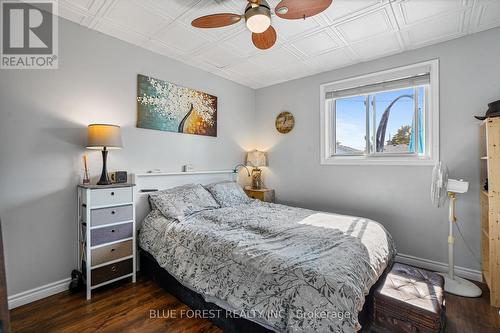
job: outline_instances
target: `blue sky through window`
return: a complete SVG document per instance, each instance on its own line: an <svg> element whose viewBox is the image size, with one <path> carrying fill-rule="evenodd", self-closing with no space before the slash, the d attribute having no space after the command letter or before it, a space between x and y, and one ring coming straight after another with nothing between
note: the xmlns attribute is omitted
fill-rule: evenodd
<svg viewBox="0 0 500 333"><path fill-rule="evenodd" d="M366 96L354 96L336 100L336 142L343 146L356 149L360 154L366 150L366 113L365 102ZM414 111L413 99L407 98L402 98L395 103L391 109L385 137L385 141L389 140L397 131L401 126L406 125L412 126ZM377 129L383 113L389 104L395 99L402 95L414 95L414 88L407 88L398 90L371 94L369 100L371 101L375 96L376 114L375 126L372 125L373 110L370 106L370 136L373 136L372 129ZM419 99L418 103L419 107L423 107L424 87L418 87L418 93ZM339 150L338 153L343 153Z"/></svg>
<svg viewBox="0 0 500 333"><path fill-rule="evenodd" d="M336 100L336 140L337 144L354 148L362 152L366 147L366 143L365 139L366 133L366 119L365 96L356 96Z"/></svg>

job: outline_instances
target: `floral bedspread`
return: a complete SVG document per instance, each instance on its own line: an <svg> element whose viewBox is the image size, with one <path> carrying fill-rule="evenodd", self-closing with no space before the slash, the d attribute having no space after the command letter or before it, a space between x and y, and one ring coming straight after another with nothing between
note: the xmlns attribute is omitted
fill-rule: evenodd
<svg viewBox="0 0 500 333"><path fill-rule="evenodd" d="M218 305L248 319L258 322L278 332L353 332L359 330L358 314L371 287L396 255L392 238L379 223L363 218L324 213L298 208L254 201L249 204L206 210L178 220L167 219L158 210L154 210L144 219L139 238L140 247L154 256L157 262L184 285L201 294L208 300L219 299Z"/></svg>

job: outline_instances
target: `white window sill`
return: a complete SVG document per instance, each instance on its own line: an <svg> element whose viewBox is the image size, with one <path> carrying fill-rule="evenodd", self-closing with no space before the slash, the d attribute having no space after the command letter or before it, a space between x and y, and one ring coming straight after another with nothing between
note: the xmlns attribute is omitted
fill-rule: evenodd
<svg viewBox="0 0 500 333"><path fill-rule="evenodd" d="M404 166L408 165L413 166L432 166L436 164L436 160L429 158L423 158L407 157L409 158L399 157L396 158L392 157L376 157L354 156L333 156L335 157L322 158L320 164L323 165L387 165Z"/></svg>

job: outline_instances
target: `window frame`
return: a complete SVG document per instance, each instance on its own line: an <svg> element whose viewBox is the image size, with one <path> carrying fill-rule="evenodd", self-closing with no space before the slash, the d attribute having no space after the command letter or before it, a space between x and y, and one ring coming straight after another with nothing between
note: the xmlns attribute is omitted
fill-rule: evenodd
<svg viewBox="0 0 500 333"><path fill-rule="evenodd" d="M349 78L320 85L320 165L326 165L434 165L439 159L439 59L432 60ZM335 141L335 106L333 112L327 108L327 102L335 99L326 99L326 94L330 91L348 89L387 81L396 80L406 77L419 75L425 71L430 73L430 84L425 87L424 112L424 154L406 153L377 153L357 155L353 154L334 155L336 146ZM369 105L366 105L366 126L369 126ZM367 140L367 148L372 140ZM353 96L361 96L369 94L359 94ZM374 134L370 132L370 136Z"/></svg>

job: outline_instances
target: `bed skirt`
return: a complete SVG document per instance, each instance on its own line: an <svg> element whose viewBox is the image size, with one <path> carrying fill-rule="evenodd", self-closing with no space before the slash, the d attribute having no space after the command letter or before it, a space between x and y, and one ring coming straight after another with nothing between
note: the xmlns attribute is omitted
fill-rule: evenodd
<svg viewBox="0 0 500 333"><path fill-rule="evenodd" d="M140 258L140 270L143 275L153 280L160 286L179 300L193 310L204 310L215 311L221 314L225 314L226 310L213 303L205 301L204 297L181 284L180 282L159 265L151 254L139 248ZM243 318L235 318L234 314L230 316L223 315L208 319L212 322L226 333L267 333L272 331L250 320ZM368 327L371 317L373 306L373 293L378 283L376 283L370 290L369 294L366 296L365 303L362 310L357 317L364 329ZM382 281L386 271L390 271L390 267L388 267L378 281ZM363 332L368 330L362 329Z"/></svg>

